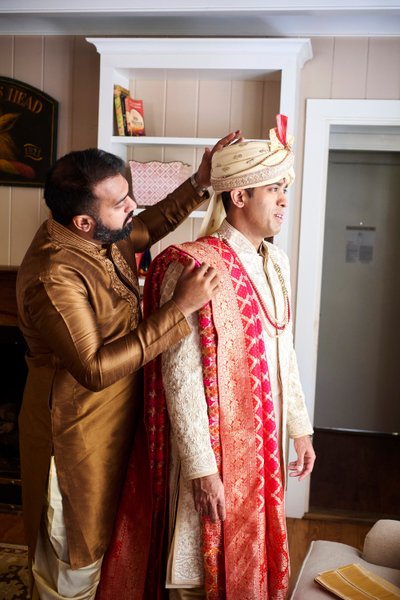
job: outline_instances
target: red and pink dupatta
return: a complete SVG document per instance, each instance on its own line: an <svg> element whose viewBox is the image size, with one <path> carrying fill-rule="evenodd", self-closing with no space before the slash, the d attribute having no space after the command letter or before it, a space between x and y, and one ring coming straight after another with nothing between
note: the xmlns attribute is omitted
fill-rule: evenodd
<svg viewBox="0 0 400 600"><path fill-rule="evenodd" d="M207 237L193 243L170 247L154 260L146 279L144 304L146 317L159 307L161 283L169 264L174 261L185 263L192 256L198 263L205 262L217 269L223 291L199 312L199 319L205 393L208 407L210 437L225 489L227 516L226 522L214 524L205 516L202 521L205 585L208 600L282 600L286 597L288 582L288 556L280 459L259 306L251 284L237 256L227 244L217 238ZM168 482L168 448L169 426L161 370L161 361L159 356L145 368L145 416L150 464L152 503L151 534L149 530L149 515L143 520L143 505L139 512L139 521L135 516L140 486L134 465L138 466L140 460L133 455L110 549L104 562L97 600L118 600L122 597L132 600L154 600L168 597L165 588ZM147 573L140 572L147 557Z"/></svg>

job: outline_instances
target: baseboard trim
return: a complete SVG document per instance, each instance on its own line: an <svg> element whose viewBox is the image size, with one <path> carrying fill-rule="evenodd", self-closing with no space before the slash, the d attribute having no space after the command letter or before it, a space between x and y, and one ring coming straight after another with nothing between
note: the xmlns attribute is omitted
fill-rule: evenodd
<svg viewBox="0 0 400 600"><path fill-rule="evenodd" d="M392 518L396 519L397 518L391 515L371 514L373 513L362 514L350 511L333 510L326 510L316 507L310 507L309 511L302 517L307 520L345 521L348 522L373 524L378 520L384 518Z"/></svg>

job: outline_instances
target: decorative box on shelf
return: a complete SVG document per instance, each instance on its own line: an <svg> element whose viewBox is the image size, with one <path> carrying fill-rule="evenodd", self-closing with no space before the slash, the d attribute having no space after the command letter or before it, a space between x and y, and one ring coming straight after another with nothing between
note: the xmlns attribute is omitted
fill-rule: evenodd
<svg viewBox="0 0 400 600"><path fill-rule="evenodd" d="M192 167L180 161L173 161L169 162L155 161L139 162L141 161L130 160L129 164L131 175L132 190L138 206L148 206L156 204L183 183L192 174Z"/></svg>

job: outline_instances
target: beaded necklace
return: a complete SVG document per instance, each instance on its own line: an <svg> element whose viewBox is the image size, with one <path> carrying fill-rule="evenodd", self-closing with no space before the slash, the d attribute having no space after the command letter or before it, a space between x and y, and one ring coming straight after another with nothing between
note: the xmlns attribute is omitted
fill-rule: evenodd
<svg viewBox="0 0 400 600"><path fill-rule="evenodd" d="M285 282L280 268L270 256L269 257L279 280L284 302L284 315L282 320L278 320L275 316L271 315L264 302L255 284L245 268L243 263L237 255L230 244L228 239L224 236L220 234L217 234L220 240L230 247L232 252L234 252L244 271L250 283L265 316L269 323L276 331L276 337L281 335L289 323L291 314L290 307L289 297ZM268 284L271 290L274 301L275 301L272 285L266 268L264 268Z"/></svg>

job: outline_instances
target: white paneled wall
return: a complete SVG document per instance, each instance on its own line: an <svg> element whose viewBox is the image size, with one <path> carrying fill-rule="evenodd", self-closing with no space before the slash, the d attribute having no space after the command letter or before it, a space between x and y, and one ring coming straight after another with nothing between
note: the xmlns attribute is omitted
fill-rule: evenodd
<svg viewBox="0 0 400 600"><path fill-rule="evenodd" d="M13 78L29 84L47 93L59 102L59 108L57 146L57 155L61 156L69 151L96 145L98 118L99 59L95 49L82 38L71 36L0 36L0 75ZM19 266L29 244L41 222L47 217L47 210L43 200L43 192L41 188L0 186L0 266Z"/></svg>
<svg viewBox="0 0 400 600"><path fill-rule="evenodd" d="M303 155L306 107L307 98L326 99L400 99L400 38L335 38L312 38L313 59L306 63L301 72L301 78L299 127L295 144L297 185L294 201L291 209L294 213L293 247L298 249L299 239L301 202L301 182L303 167ZM292 290L296 290L297 280L296 276L298 255L293 255L292 260Z"/></svg>
<svg viewBox="0 0 400 600"><path fill-rule="evenodd" d="M207 138L220 137L230 131L241 128L246 138L267 137L269 128L275 124L275 116L279 100L280 83L278 74L276 80L260 81L243 81L191 79L149 80L148 79L131 81L130 90L132 96L143 100L144 105L146 134L150 136L193 137Z"/></svg>
<svg viewBox="0 0 400 600"><path fill-rule="evenodd" d="M239 81L201 81L200 80L155 81L139 80L132 82L131 94L145 101L145 120L148 135L167 135L209 137L219 136L232 129L242 127L246 137L259 137L266 134L275 121L275 110L279 97L279 82ZM0 74L21 80L41 89L59 101L58 155L77 149L96 145L97 129L99 74L99 57L94 46L79 36L0 36ZM400 38L312 38L313 59L306 63L300 73L300 120L295 142L297 182L293 207L294 219L292 247L298 246L305 115L305 99L310 98L347 98L400 99ZM18 265L40 223L46 216L41 189L0 186L0 265ZM129 156L138 160L182 160L197 166L201 156L201 150L170 148L138 148ZM199 225L196 219L180 228L172 241L187 239ZM295 290L296 256L292 260L293 282ZM254 110L254 106L263 106L263 111Z"/></svg>

